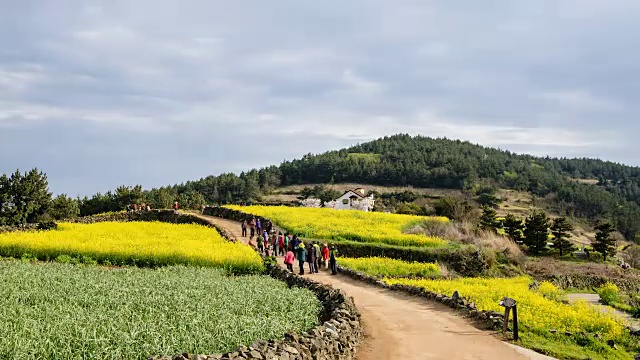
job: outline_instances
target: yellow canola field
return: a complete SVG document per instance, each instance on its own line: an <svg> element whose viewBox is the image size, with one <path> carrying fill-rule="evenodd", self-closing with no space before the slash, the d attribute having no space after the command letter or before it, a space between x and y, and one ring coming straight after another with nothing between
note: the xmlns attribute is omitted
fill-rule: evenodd
<svg viewBox="0 0 640 360"><path fill-rule="evenodd" d="M448 244L444 239L417 234L406 234L402 232L418 222L426 221L448 222L446 217L429 217L350 210L339 210L324 208L287 207L283 206L228 206L228 208L264 217L269 219L279 226L293 233L299 234L303 237L309 238L343 240L350 240L362 242L374 242L405 246L439 247Z"/></svg>
<svg viewBox="0 0 640 360"><path fill-rule="evenodd" d="M494 310L500 312L505 311L499 304L500 300L505 296L513 298L517 301L519 322L530 329L541 334L547 334L553 329L562 332L568 331L574 333L598 333L606 339L618 339L624 334L624 326L621 320L610 315L601 313L594 307L584 302L569 305L545 298L541 292L528 289L532 279L525 277L516 278L463 278L452 280L442 280L384 279L387 284L401 284L423 288L438 293L451 296L457 289L461 296L470 298L480 310ZM546 283L542 292L547 293L552 292L548 288L554 285Z"/></svg>
<svg viewBox="0 0 640 360"><path fill-rule="evenodd" d="M28 253L40 259L53 259L60 255L69 255L73 257L90 257L102 263L106 262L117 265L160 266L180 264L223 268L232 273L240 274L251 273L262 270L263 264L258 254L246 245L226 241L214 229L199 225L187 224L173 224L158 222L102 222L93 224L83 224L61 223L58 230L34 232L13 232L0 234L0 255L18 257Z"/></svg>
<svg viewBox="0 0 640 360"><path fill-rule="evenodd" d="M338 263L341 266L348 268L376 277L380 276L385 277L414 277L431 278L441 276L440 266L436 263L428 263L408 262L389 258L372 257L368 258L340 258Z"/></svg>

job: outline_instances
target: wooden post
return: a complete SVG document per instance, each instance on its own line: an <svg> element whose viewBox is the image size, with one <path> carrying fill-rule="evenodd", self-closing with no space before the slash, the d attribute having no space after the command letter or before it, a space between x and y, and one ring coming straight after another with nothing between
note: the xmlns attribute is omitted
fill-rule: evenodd
<svg viewBox="0 0 640 360"><path fill-rule="evenodd" d="M517 341L517 314L516 301L511 298L505 297L500 301L499 305L505 308L503 328L503 333L506 333L508 329L509 314L512 308L513 309L514 315L514 336Z"/></svg>
<svg viewBox="0 0 640 360"><path fill-rule="evenodd" d="M508 325L509 315L511 308L509 307L505 307L504 319L503 328L503 334L507 332L508 330Z"/></svg>
<svg viewBox="0 0 640 360"><path fill-rule="evenodd" d="M514 325L513 328L514 336L514 340L518 341L518 323L517 308L517 304L513 306L513 321Z"/></svg>

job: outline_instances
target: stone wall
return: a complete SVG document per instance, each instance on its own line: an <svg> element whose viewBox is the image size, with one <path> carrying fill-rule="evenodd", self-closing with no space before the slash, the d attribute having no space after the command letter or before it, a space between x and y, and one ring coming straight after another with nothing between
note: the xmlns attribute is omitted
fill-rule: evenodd
<svg viewBox="0 0 640 360"><path fill-rule="evenodd" d="M320 315L321 325L301 334L291 333L285 334L283 340L258 341L248 347L242 346L229 353L210 356L182 356L177 359L227 359L231 360L254 359L304 360L309 359L354 359L357 350L357 346L361 341L363 332L360 320L360 315L351 298L347 297L341 290L336 290L330 287L290 273L282 268L276 266L269 269L269 274L273 277L286 283L290 287L306 288L314 292L320 301L323 309Z"/></svg>
<svg viewBox="0 0 640 360"><path fill-rule="evenodd" d="M156 360L163 359L182 360L186 359L201 360L242 360L246 359L283 360L329 359L344 360L354 359L358 345L362 339L363 333L360 316L352 298L346 296L344 292L291 273L277 266L267 266L268 274L274 278L284 282L290 287L306 288L312 291L320 301L322 308L319 319L322 324L302 334L292 333L285 334L283 339L257 341L250 346L242 346L231 352L223 354L209 355L178 354L172 357L163 357L151 358ZM227 240L233 241L231 236L226 232L220 232Z"/></svg>

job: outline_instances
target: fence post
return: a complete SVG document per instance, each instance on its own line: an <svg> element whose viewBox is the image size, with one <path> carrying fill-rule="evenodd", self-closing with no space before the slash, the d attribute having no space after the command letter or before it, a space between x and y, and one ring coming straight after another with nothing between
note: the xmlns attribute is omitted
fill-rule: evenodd
<svg viewBox="0 0 640 360"><path fill-rule="evenodd" d="M514 335L514 340L516 340L517 341L519 337L518 332L518 323L517 308L517 304L514 304L513 309L513 313L514 331L513 329Z"/></svg>
<svg viewBox="0 0 640 360"><path fill-rule="evenodd" d="M515 300L511 298L505 297L500 301L499 305L504 307L505 311L503 327L503 333L507 333L508 327L509 314L512 308L513 310L514 332L514 339L518 341L518 329L517 308L517 304Z"/></svg>

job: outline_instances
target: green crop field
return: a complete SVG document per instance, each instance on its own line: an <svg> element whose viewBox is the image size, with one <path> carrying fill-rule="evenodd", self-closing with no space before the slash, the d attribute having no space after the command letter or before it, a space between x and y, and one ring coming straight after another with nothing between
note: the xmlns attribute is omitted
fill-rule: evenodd
<svg viewBox="0 0 640 360"><path fill-rule="evenodd" d="M227 276L222 269L177 266L156 269L130 268L118 268L50 263L30 263L11 260L0 260L0 281L3 293L0 299L0 359L144 359L154 355L170 355L187 352L191 353L212 354L230 351L240 344L249 345L256 340L279 338L289 331L301 331L312 328L317 323L320 304L312 292L302 289L288 289L284 283L263 275L241 276Z"/></svg>

